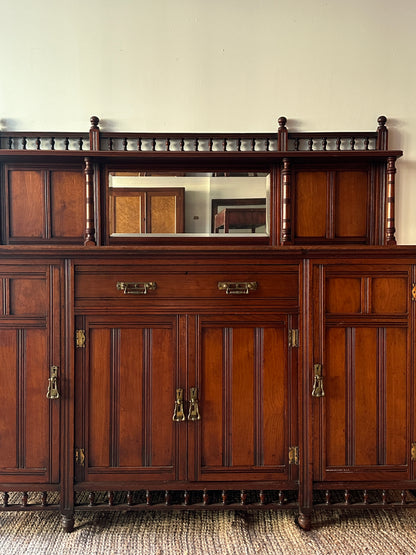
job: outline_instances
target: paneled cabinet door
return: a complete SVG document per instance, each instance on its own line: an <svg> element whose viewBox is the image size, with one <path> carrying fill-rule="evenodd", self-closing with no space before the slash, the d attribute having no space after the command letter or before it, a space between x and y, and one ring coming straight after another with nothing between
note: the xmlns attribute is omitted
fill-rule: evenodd
<svg viewBox="0 0 416 555"><path fill-rule="evenodd" d="M59 339L60 335L59 310L59 269L52 266L11 266L1 265L0 270L0 309L0 482L11 484L55 484L59 482L59 432L60 398L47 398L49 383L53 386L49 393L49 397L56 397L60 390L61 379ZM56 375L56 380L50 381L51 373Z"/></svg>
<svg viewBox="0 0 416 555"><path fill-rule="evenodd" d="M111 481L126 482L130 481L150 483L176 479L177 475L176 453L177 433L172 417L175 399L175 389L178 383L177 320L175 316L141 316L132 317L115 315L110 317L102 316L79 317L76 325L85 331L85 346L76 350L76 398L75 402L76 434L76 448L85 454L76 466L76 480L81 481L107 482Z"/></svg>
<svg viewBox="0 0 416 555"><path fill-rule="evenodd" d="M409 318L410 285L407 268L401 267L385 270L372 267L361 270L352 267L341 276L340 268L321 269L321 288L319 294L324 311L320 316L316 313L318 324L315 329L315 355L322 367L315 370L321 374L324 396L314 399L314 429L315 449L314 478L318 481L349 481L406 480L411 478L411 409L413 401L411 386L411 330ZM311 376L311 390L321 395L322 388L313 387L313 376Z"/></svg>
<svg viewBox="0 0 416 555"><path fill-rule="evenodd" d="M289 446L297 446L297 407L296 403L297 381L297 347L289 347L289 327L297 327L295 316L268 314L244 315L198 316L195 322L196 344L194 381L190 377L190 384L197 384L199 393L200 421L188 422L191 441L196 443L189 451L189 475L192 480L229 483L240 481L259 482L294 479L297 466L289 466Z"/></svg>

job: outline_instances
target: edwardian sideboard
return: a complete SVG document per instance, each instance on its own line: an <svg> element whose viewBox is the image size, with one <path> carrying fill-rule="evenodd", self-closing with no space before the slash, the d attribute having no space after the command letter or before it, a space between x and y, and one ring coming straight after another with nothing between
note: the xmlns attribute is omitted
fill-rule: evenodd
<svg viewBox="0 0 416 555"><path fill-rule="evenodd" d="M276 134L151 134L102 132L93 116L89 133L2 132L0 136L1 194L0 299L0 470L1 510L60 510L66 531L73 529L76 511L194 509L297 509L299 526L309 530L314 508L416 508L415 360L416 248L396 245L394 214L395 165L402 152L388 150L386 118L380 116L376 133L289 133L282 117ZM213 230L215 212L233 205L246 208L244 225ZM261 203L265 221L249 220Z"/></svg>

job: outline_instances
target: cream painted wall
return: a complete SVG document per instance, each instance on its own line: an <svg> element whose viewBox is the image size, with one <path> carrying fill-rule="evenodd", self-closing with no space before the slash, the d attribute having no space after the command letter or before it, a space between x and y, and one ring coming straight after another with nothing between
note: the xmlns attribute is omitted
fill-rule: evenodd
<svg viewBox="0 0 416 555"><path fill-rule="evenodd" d="M275 129L279 115L287 116L290 130L375 130L377 117L382 114L388 117L391 148L404 150L404 157L398 162L397 195L397 238L401 244L416 244L416 111L414 107L416 100L416 0L223 0L36 0L2 1L1 7L0 119L3 127L13 130L87 130L90 115L99 115L102 129L133 131L270 131Z"/></svg>

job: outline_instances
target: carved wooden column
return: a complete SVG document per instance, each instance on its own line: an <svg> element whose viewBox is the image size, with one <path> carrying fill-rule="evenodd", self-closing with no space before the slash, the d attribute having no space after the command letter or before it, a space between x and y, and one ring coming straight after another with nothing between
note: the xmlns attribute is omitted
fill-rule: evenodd
<svg viewBox="0 0 416 555"><path fill-rule="evenodd" d="M278 119L279 126L278 131L277 151L287 151L287 147L288 131L286 127L287 119L287 118L283 116Z"/></svg>
<svg viewBox="0 0 416 555"><path fill-rule="evenodd" d="M291 180L292 176L291 173L290 162L288 158L283 158L283 166L281 174L282 176L282 194L281 198L282 206L281 240L282 245L288 244L292 244L292 219L291 214L292 210L291 201Z"/></svg>
<svg viewBox="0 0 416 555"><path fill-rule="evenodd" d="M84 172L86 183L86 226L84 244L85 246L92 245L96 245L95 237L94 216L94 173L91 162L90 158L85 158L85 167Z"/></svg>
<svg viewBox="0 0 416 555"><path fill-rule="evenodd" d="M376 149L379 150L387 150L388 148L388 131L385 125L388 119L384 116L379 116L378 120L377 136Z"/></svg>
<svg viewBox="0 0 416 555"><path fill-rule="evenodd" d="M388 157L387 162L387 178L386 201L386 214L385 241L385 245L396 245L395 232L395 175L396 171L395 164L395 157Z"/></svg>
<svg viewBox="0 0 416 555"><path fill-rule="evenodd" d="M91 116L90 120L91 124L91 127L89 133L90 150L100 150L100 130L98 126L99 120L100 119L96 116Z"/></svg>

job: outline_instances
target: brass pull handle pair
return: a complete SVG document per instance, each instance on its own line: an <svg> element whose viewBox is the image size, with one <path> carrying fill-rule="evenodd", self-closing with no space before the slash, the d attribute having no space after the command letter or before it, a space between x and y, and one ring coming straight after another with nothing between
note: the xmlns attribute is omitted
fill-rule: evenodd
<svg viewBox="0 0 416 555"><path fill-rule="evenodd" d="M198 397L198 389L195 387L190 388L190 393L189 408L188 412L187 419L191 421L195 421L200 420L199 404ZM176 391L176 396L173 415L172 420L176 422L182 422L186 420L184 408L183 389L179 387Z"/></svg>

